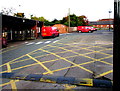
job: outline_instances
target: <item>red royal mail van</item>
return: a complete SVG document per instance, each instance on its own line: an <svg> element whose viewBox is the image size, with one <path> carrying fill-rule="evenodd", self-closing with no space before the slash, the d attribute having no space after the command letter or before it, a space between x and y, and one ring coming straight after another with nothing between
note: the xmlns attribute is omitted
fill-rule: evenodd
<svg viewBox="0 0 120 91"><path fill-rule="evenodd" d="M42 29L41 34L43 38L46 37L58 37L59 36L59 32L57 28L55 27L42 27Z"/></svg>
<svg viewBox="0 0 120 91"><path fill-rule="evenodd" d="M92 29L87 26L78 26L77 29L78 32L89 32L90 33L94 31L92 30L90 30Z"/></svg>
<svg viewBox="0 0 120 91"><path fill-rule="evenodd" d="M91 30L96 31L97 31L97 29L91 26L86 26L89 27Z"/></svg>

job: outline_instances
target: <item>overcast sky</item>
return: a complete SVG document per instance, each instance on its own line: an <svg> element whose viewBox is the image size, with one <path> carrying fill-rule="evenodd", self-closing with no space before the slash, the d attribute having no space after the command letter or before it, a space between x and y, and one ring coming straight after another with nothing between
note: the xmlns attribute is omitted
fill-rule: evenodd
<svg viewBox="0 0 120 91"><path fill-rule="evenodd" d="M78 16L83 15L88 16L86 17L90 20L88 21L94 21L105 18L109 18L109 14L108 11L111 10L112 12L110 16L112 19L114 16L114 0L1 0L0 5L0 10L4 8L11 8L11 7L15 9L15 10L13 11L18 12L16 11L25 13L25 16L29 18L32 13L35 16L39 17L43 16L45 19L50 20L50 21L55 19L55 18L59 20L66 16L67 16L69 7L70 9L70 14L74 14L73 13L77 15Z"/></svg>

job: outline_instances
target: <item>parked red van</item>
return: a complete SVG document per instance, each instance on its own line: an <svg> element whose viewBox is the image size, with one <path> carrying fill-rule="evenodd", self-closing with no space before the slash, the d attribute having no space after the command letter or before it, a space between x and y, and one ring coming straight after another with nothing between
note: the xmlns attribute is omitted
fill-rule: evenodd
<svg viewBox="0 0 120 91"><path fill-rule="evenodd" d="M86 26L78 26L77 29L78 32L89 32L90 33L94 31L90 28L91 27Z"/></svg>
<svg viewBox="0 0 120 91"><path fill-rule="evenodd" d="M96 31L97 31L97 29L91 26L86 26L89 27L91 30Z"/></svg>
<svg viewBox="0 0 120 91"><path fill-rule="evenodd" d="M59 36L59 32L57 28L55 27L42 27L42 29L41 34L43 38L46 37L58 37Z"/></svg>

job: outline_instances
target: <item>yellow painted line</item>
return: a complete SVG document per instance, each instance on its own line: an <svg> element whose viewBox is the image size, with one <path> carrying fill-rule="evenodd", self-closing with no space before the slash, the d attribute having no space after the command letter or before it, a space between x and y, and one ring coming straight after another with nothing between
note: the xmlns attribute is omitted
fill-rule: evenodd
<svg viewBox="0 0 120 91"><path fill-rule="evenodd" d="M11 82L6 82L8 83L0 84L0 87L7 85L11 84L9 83ZM15 82L18 82L20 80L15 80Z"/></svg>
<svg viewBox="0 0 120 91"><path fill-rule="evenodd" d="M103 45L95 46L86 44L76 45L69 44L57 43L59 44L68 45L72 47L73 47L73 46L78 48L78 47L82 45L86 45L90 47L84 47L80 49L85 49L92 48L93 46L93 48L96 47L102 48L105 49L109 49L111 48L100 47L103 46ZM69 48L67 47L69 46L65 47L63 48ZM89 49L91 51L95 51L90 49ZM105 44L105 45L109 45L110 44Z"/></svg>
<svg viewBox="0 0 120 91"><path fill-rule="evenodd" d="M66 90L68 89L69 90L72 91L72 90L69 89L72 89L78 87L76 85L68 85L68 84L63 85L65 87ZM74 90L73 91L74 91Z"/></svg>
<svg viewBox="0 0 120 91"><path fill-rule="evenodd" d="M107 56L109 57L100 58L99 60L85 55L83 54L78 53L71 50L66 49L61 47L57 47L63 49L70 52L74 53L79 55L93 60L97 60L104 63L109 64L110 64L110 63L103 61L100 60L104 59L109 58L113 55ZM50 46L52 45L47 45ZM57 46L52 46L55 47ZM111 65L112 65L112 64L111 63Z"/></svg>
<svg viewBox="0 0 120 91"><path fill-rule="evenodd" d="M48 53L52 54L57 57L66 61L82 69L88 72L93 73L93 72L81 66L79 66L79 65L72 62L68 60L67 59L60 56L54 53L41 49L39 50L41 50Z"/></svg>
<svg viewBox="0 0 120 91"><path fill-rule="evenodd" d="M53 59L55 60L51 60L42 62L42 63L46 63L56 61L61 59ZM66 57L64 58L69 58L78 56L80 55L76 55L72 56Z"/></svg>
<svg viewBox="0 0 120 91"><path fill-rule="evenodd" d="M78 53L71 50L66 49L62 47L58 47L59 48L67 51L70 52L74 53L79 55L90 59L95 60L95 58L92 58L83 54ZM51 46L53 47L57 47L58 46ZM50 46L52 45L47 45Z"/></svg>
<svg viewBox="0 0 120 91"><path fill-rule="evenodd" d="M104 61L100 61L101 62L109 65L113 65L113 64ZM99 61L99 60L98 60Z"/></svg>
<svg viewBox="0 0 120 91"><path fill-rule="evenodd" d="M3 71L1 72L0 73L4 73L9 71Z"/></svg>
<svg viewBox="0 0 120 91"><path fill-rule="evenodd" d="M99 59L101 60L106 59L114 56L112 55L102 58Z"/></svg>
<svg viewBox="0 0 120 91"><path fill-rule="evenodd" d="M52 73L50 69L49 69L39 61L28 54L26 54L26 55L35 61L39 64L47 71L51 74L53 74L53 71Z"/></svg>
<svg viewBox="0 0 120 91"><path fill-rule="evenodd" d="M27 55L23 55L19 57L14 59L14 60L9 61L8 63L10 63L19 59Z"/></svg>
<svg viewBox="0 0 120 91"><path fill-rule="evenodd" d="M7 63L0 65L0 67L7 65Z"/></svg>
<svg viewBox="0 0 120 91"><path fill-rule="evenodd" d="M30 60L32 58L26 58L28 59L19 60L19 61L12 62L9 64L12 64L24 61ZM45 54L47 55L44 55L33 57L36 58L47 56L52 54ZM68 52L69 51L64 51L62 52L55 52L56 54ZM43 63L50 62L54 61L54 60L49 61L51 60L42 62ZM76 55L74 56L69 56L72 57L78 56L80 55ZM55 59L55 61L58 60L59 59ZM5 63L4 65L6 65ZM68 56L68 58L69 58L69 57Z"/></svg>
<svg viewBox="0 0 120 91"><path fill-rule="evenodd" d="M84 44L76 43L72 44L74 43L65 44L67 43L55 43L57 44L68 45L85 45L91 46L93 45Z"/></svg>
<svg viewBox="0 0 120 91"><path fill-rule="evenodd" d="M13 50L18 48L20 48L15 46L14 48L4 51L3 50L0 54ZM7 49L6 47L5 49ZM9 46L9 48L10 48L10 47Z"/></svg>
<svg viewBox="0 0 120 91"><path fill-rule="evenodd" d="M47 47L47 46L48 45L44 46L35 50L28 53L28 54L32 55L31 54L39 50L40 49Z"/></svg>
<svg viewBox="0 0 120 91"><path fill-rule="evenodd" d="M81 43L71 43L67 44L63 43L57 43L57 44L70 45L82 45L93 46L92 44L96 44L94 43L89 44ZM112 45L110 44L100 44L99 46Z"/></svg>
<svg viewBox="0 0 120 91"><path fill-rule="evenodd" d="M101 50L98 51L100 51L111 50L113 50L113 48L105 48Z"/></svg>
<svg viewBox="0 0 120 91"><path fill-rule="evenodd" d="M70 68L72 68L73 66L69 67L71 66L67 67L55 70L52 70L52 72L55 72L63 70ZM45 72L43 73L44 75L49 74L49 72ZM77 66L74 66L74 68L75 67Z"/></svg>
<svg viewBox="0 0 120 91"><path fill-rule="evenodd" d="M113 72L113 70L112 70L105 72L94 77L97 78L103 76L104 76Z"/></svg>
<svg viewBox="0 0 120 91"><path fill-rule="evenodd" d="M84 53L84 55L92 54L93 53L99 53L105 55L109 55L110 57L111 54L104 53L99 51L94 51L92 52Z"/></svg>
<svg viewBox="0 0 120 91"><path fill-rule="evenodd" d="M6 82L8 83L0 84L0 87L3 86L10 84L10 82Z"/></svg>
<svg viewBox="0 0 120 91"><path fill-rule="evenodd" d="M30 53L32 55L40 53L42 53L41 50L40 52L36 52ZM37 49L37 51L38 51L38 50Z"/></svg>
<svg viewBox="0 0 120 91"><path fill-rule="evenodd" d="M34 64L27 65L16 68L12 69L12 70L16 70L27 67L35 65L39 64L38 63L34 63Z"/></svg>
<svg viewBox="0 0 120 91"><path fill-rule="evenodd" d="M27 58L25 59L13 62L9 63L12 64L24 61L29 60L32 58ZM52 54L45 54L47 55L44 55L33 57L36 58L47 56Z"/></svg>
<svg viewBox="0 0 120 91"><path fill-rule="evenodd" d="M11 84L12 91L17 91L17 88L14 80L10 80L10 84ZM12 72L12 70L9 63L7 63L7 66L8 72Z"/></svg>
<svg viewBox="0 0 120 91"><path fill-rule="evenodd" d="M99 51L95 51L98 53L105 55L112 55L110 54L104 53Z"/></svg>
<svg viewBox="0 0 120 91"><path fill-rule="evenodd" d="M70 68L76 67L76 65L74 65L72 66L66 67L54 70L51 72L55 72L63 70ZM88 63L93 63L95 61L89 61L91 62L87 62L79 64L78 63L79 67L81 65L90 64ZM50 72L45 72L43 73L44 75L49 73Z"/></svg>
<svg viewBox="0 0 120 91"><path fill-rule="evenodd" d="M10 62L10 64L13 64L25 61L30 60L30 58L27 58L25 59L13 62Z"/></svg>
<svg viewBox="0 0 120 91"><path fill-rule="evenodd" d="M55 72L63 70L74 67L77 67L75 66L70 66L72 67L67 67L55 70L51 71L54 72ZM79 64L77 65L81 65L88 64L93 62L95 61L89 61L91 62L87 62ZM10 82L6 83L1 85L0 83L0 86L4 86L10 84ZM36 63L34 64L29 65L30 66L39 64L37 63ZM46 75L44 74L49 74L49 72L46 72L42 74ZM15 80L15 82L19 81L20 80ZM13 69L11 70L15 70L17 69ZM26 66L28 67L28 65Z"/></svg>
<svg viewBox="0 0 120 91"><path fill-rule="evenodd" d="M31 64L20 67L12 69L12 70L16 70L27 67L31 66L38 65L38 63L33 63L35 64ZM42 62L40 63L45 63L54 61L61 60L59 59L53 59L55 60L51 60ZM76 57L74 56L69 56L71 57L67 57L65 58ZM3 73L8 71L3 71L5 72L0 72ZM76 56L78 56L77 54Z"/></svg>
<svg viewBox="0 0 120 91"><path fill-rule="evenodd" d="M100 53L105 55L109 55L111 54L107 54L100 51L102 50L96 51L90 49L88 48L96 47L100 47L98 46L92 46L92 47L80 48L80 50L83 49L90 51L93 51L85 54L96 53ZM100 48L102 48L101 46ZM77 48L76 50L78 50ZM65 47L64 46L64 48L65 48ZM66 46L66 48L67 48L67 47ZM74 50L74 49L73 48L73 50Z"/></svg>
<svg viewBox="0 0 120 91"><path fill-rule="evenodd" d="M11 68L9 63L7 63L7 66L8 72L12 72Z"/></svg>

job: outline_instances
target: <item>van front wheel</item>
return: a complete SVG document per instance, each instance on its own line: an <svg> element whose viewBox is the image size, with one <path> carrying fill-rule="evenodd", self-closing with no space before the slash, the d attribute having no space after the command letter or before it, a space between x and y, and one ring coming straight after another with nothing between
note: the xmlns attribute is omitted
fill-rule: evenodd
<svg viewBox="0 0 120 91"><path fill-rule="evenodd" d="M83 31L78 31L80 33Z"/></svg>
<svg viewBox="0 0 120 91"><path fill-rule="evenodd" d="M87 31L90 33L92 33L92 31Z"/></svg>

